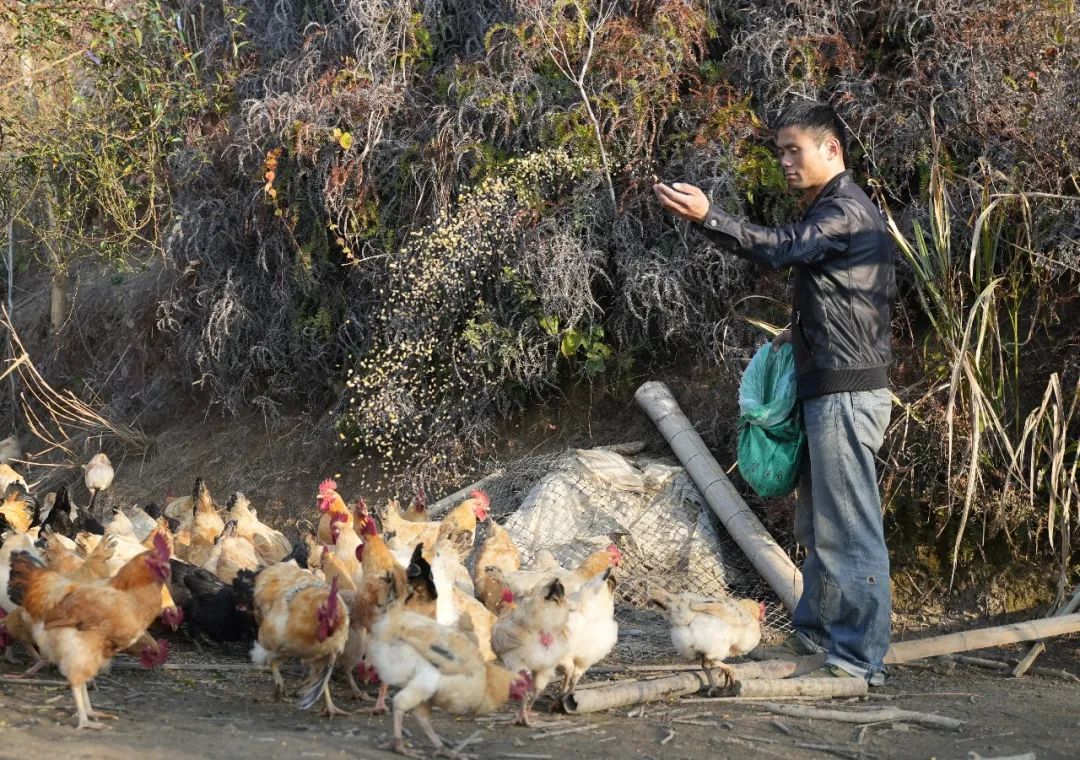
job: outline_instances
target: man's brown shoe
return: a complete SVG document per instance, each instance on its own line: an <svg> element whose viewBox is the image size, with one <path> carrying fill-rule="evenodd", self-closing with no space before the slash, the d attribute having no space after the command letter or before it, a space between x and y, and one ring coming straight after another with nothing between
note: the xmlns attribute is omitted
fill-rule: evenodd
<svg viewBox="0 0 1080 760"><path fill-rule="evenodd" d="M825 652L824 650L811 648L799 634L793 632L783 642L778 645L767 647L758 647L749 654L751 659L756 660L792 659Z"/></svg>

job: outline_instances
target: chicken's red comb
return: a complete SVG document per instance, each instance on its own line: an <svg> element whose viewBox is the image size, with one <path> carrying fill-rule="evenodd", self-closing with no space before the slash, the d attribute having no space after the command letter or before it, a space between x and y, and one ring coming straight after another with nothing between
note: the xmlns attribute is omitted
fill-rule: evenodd
<svg viewBox="0 0 1080 760"><path fill-rule="evenodd" d="M327 479L319 484L319 492L320 496L324 496L328 491L337 491L337 483L332 479Z"/></svg>
<svg viewBox="0 0 1080 760"><path fill-rule="evenodd" d="M608 546L606 550L611 556L616 566L621 562L623 557L622 553L616 545L613 543Z"/></svg>
<svg viewBox="0 0 1080 760"><path fill-rule="evenodd" d="M470 498L479 501L483 509L488 509L490 505L490 500L486 492L481 489L476 489L469 493Z"/></svg>
<svg viewBox="0 0 1080 760"><path fill-rule="evenodd" d="M505 603L510 603L514 602L514 595L512 591L509 587L504 587L501 594L501 601Z"/></svg>
<svg viewBox="0 0 1080 760"><path fill-rule="evenodd" d="M169 652L169 645L167 640L160 639L156 641L157 651L149 645L142 648L139 655L140 665L144 668L148 669L160 666L166 662Z"/></svg>

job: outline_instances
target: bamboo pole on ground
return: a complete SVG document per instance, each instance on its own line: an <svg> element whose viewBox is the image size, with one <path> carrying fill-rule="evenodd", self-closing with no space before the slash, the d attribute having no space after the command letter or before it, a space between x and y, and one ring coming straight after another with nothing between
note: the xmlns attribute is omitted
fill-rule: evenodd
<svg viewBox="0 0 1080 760"><path fill-rule="evenodd" d="M1015 667L1012 674L1015 678L1024 675L1033 665L1035 661L1045 649L1045 643L1041 641L1035 643ZM1080 584L1074 590L1073 597L1054 613L1054 617L1063 616L1075 612L1080 606Z"/></svg>
<svg viewBox="0 0 1080 760"><path fill-rule="evenodd" d="M447 510L455 506L466 498L471 491L481 488L489 482L503 475L505 471L500 467L477 481L454 492L442 498L428 506L427 512L430 517L435 517Z"/></svg>
<svg viewBox="0 0 1080 760"><path fill-rule="evenodd" d="M788 609L792 613L802 592L802 574L745 503L682 411L665 384L652 380L636 389L635 398L657 427L727 531Z"/></svg>
<svg viewBox="0 0 1080 760"><path fill-rule="evenodd" d="M739 680L735 696L743 698L781 698L796 697L821 698L865 696L868 692L868 682L863 678L803 678Z"/></svg>
<svg viewBox="0 0 1080 760"><path fill-rule="evenodd" d="M944 655L1067 634L1080 631L1080 612L1062 616L1038 619L1029 621L908 641L894 643L885 657L885 664L900 664L923 658Z"/></svg>
<svg viewBox="0 0 1080 760"><path fill-rule="evenodd" d="M570 714L586 714L693 693L709 686L705 672L698 670L646 680L626 680L577 691L563 700L563 709ZM820 665L820 657L810 656L802 658L733 664L732 669L738 684L743 684L754 679L767 679L772 683L812 669L814 665ZM720 676L721 671L713 669L714 677ZM828 679L834 681L850 679Z"/></svg>

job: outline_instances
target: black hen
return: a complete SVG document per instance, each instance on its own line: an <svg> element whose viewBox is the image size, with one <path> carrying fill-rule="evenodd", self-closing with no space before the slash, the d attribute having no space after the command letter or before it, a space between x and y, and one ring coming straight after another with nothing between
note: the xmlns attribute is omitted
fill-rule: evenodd
<svg viewBox="0 0 1080 760"><path fill-rule="evenodd" d="M184 621L190 628L193 635L202 636L217 642L252 642L257 634L257 628L249 605L235 593L234 588L213 574L195 565L176 559L171 559L172 577L169 587L175 603L184 609Z"/></svg>
<svg viewBox="0 0 1080 760"><path fill-rule="evenodd" d="M423 548L423 543L419 543L415 548L409 565L407 569L408 598L417 598L434 603L438 596L431 566L422 556Z"/></svg>

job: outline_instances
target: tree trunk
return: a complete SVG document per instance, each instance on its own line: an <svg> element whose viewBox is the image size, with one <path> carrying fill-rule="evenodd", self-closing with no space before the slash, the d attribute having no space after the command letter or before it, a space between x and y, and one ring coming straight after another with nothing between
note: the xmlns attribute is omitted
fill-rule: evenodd
<svg viewBox="0 0 1080 760"><path fill-rule="evenodd" d="M50 328L52 333L56 334L60 332L67 318L70 283L70 278L59 262L52 260L53 269L50 290Z"/></svg>
<svg viewBox="0 0 1080 760"><path fill-rule="evenodd" d="M70 284L70 279L66 268L65 243L57 221L56 208L59 202L51 188L45 195L45 210L52 239L46 241L49 265L51 272L50 295L50 329L53 334L59 334L67 318Z"/></svg>

